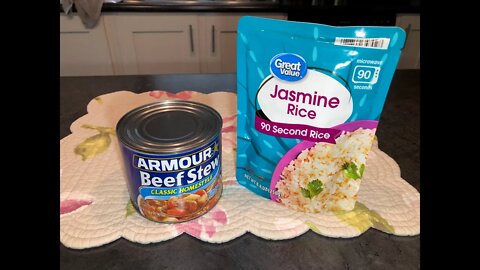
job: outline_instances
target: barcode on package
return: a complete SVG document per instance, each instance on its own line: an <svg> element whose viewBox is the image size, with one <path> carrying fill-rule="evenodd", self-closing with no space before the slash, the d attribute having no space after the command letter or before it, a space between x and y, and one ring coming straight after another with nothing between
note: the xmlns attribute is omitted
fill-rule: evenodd
<svg viewBox="0 0 480 270"><path fill-rule="evenodd" d="M388 48L390 40L389 38L346 38L336 37L334 45L346 46L357 47L361 47L377 49L384 49L384 50Z"/></svg>

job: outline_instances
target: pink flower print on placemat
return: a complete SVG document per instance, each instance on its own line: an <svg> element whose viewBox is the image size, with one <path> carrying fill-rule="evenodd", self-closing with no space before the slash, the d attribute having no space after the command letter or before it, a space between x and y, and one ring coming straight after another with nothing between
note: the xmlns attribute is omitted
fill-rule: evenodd
<svg viewBox="0 0 480 270"><path fill-rule="evenodd" d="M183 91L176 93L172 93L164 91L156 90L154 90L149 92L149 95L154 98L158 99L165 95L170 98L177 99L182 99L186 100L191 98L193 94L193 91Z"/></svg>
<svg viewBox="0 0 480 270"><path fill-rule="evenodd" d="M203 216L188 222L175 224L176 229L180 233L186 232L190 235L200 239L202 238L202 232L205 232L210 239L217 231L217 226L227 224L228 220L227 217L226 212L221 209L218 204L214 209L211 210Z"/></svg>
<svg viewBox="0 0 480 270"><path fill-rule="evenodd" d="M60 215L71 213L77 210L83 206L87 206L93 203L93 200L87 199L68 199L60 201Z"/></svg>
<svg viewBox="0 0 480 270"><path fill-rule="evenodd" d="M237 114L227 117L223 117L222 119L223 121L223 125L222 132L231 132L236 130L236 121L233 121L236 119L237 115Z"/></svg>
<svg viewBox="0 0 480 270"><path fill-rule="evenodd" d="M222 181L224 187L225 186L229 186L238 185L237 180L236 182L236 178L227 178Z"/></svg>
<svg viewBox="0 0 480 270"><path fill-rule="evenodd" d="M237 127L236 124L236 120L237 116L236 114L231 116L222 118L223 122L222 133L222 143L223 143L222 147L225 149L235 149L236 147L236 139L235 139Z"/></svg>

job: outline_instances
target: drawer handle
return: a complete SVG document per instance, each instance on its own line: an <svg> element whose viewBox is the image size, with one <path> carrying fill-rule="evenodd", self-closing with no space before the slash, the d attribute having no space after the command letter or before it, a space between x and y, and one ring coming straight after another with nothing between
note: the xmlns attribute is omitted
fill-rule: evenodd
<svg viewBox="0 0 480 270"><path fill-rule="evenodd" d="M194 53L194 48L193 33L193 28L191 24L189 26L190 43L191 52Z"/></svg>
<svg viewBox="0 0 480 270"><path fill-rule="evenodd" d="M408 24L407 28L405 29L406 33L405 44L407 41L409 36L412 26L411 24Z"/></svg>
<svg viewBox="0 0 480 270"><path fill-rule="evenodd" d="M216 26L212 25L212 53L215 53L215 27Z"/></svg>

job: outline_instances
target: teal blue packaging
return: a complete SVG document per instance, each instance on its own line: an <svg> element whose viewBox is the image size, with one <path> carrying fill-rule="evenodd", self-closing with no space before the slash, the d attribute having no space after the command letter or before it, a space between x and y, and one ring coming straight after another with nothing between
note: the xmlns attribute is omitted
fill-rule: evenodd
<svg viewBox="0 0 480 270"><path fill-rule="evenodd" d="M370 26L336 27L318 24L294 22L253 17L243 17L238 24L237 53L237 83L238 105L237 165L236 176L239 183L259 195L299 211L312 212L350 210L354 207L369 152L392 78L405 41L405 32L399 27L374 27Z"/></svg>

